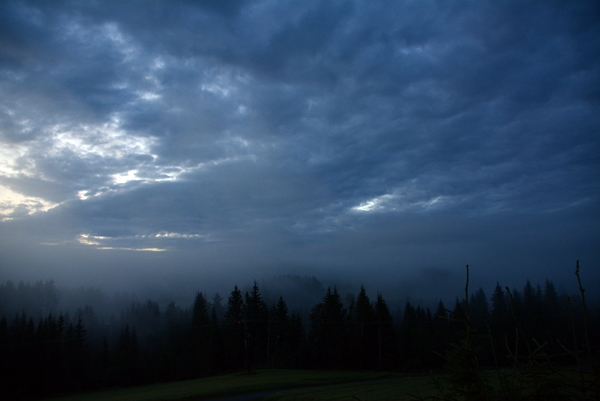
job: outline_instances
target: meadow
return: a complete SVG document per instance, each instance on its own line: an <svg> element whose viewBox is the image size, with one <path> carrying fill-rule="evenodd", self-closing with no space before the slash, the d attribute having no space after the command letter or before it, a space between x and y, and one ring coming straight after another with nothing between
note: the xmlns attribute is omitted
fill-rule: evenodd
<svg viewBox="0 0 600 401"><path fill-rule="evenodd" d="M77 394L50 399L46 401L176 401L209 400L245 395L260 394L255 400L276 401L408 401L472 399L464 393L459 396L451 391L451 376L446 372L428 375L418 376L386 372L365 372L277 369L265 369L186 381L166 383ZM491 387L487 398L480 392L480 399L509 400L513 396L517 399L547 399L578 400L589 399L590 394L586 397L577 384L579 373L572 369L559 369L553 381L547 380L548 387L545 395L551 398L541 398L528 390L532 388L524 383L516 372L501 371L505 385L511 380L514 388L520 387L524 392L508 394L500 392L502 385L496 371L481 372L486 376L486 383Z"/></svg>
<svg viewBox="0 0 600 401"><path fill-rule="evenodd" d="M352 383L349 388L356 387L361 382L378 381L374 383L366 384L365 389L371 385L387 387L401 379L401 375L387 372L363 372L279 369L256 370L256 371L232 374L186 381L156 384L151 385L77 394L49 399L55 401L160 401L204 400L246 394L266 392L272 390L279 390L307 388L306 391L317 390L315 387L332 385L337 384ZM347 391L345 387L335 387L320 389L326 391Z"/></svg>

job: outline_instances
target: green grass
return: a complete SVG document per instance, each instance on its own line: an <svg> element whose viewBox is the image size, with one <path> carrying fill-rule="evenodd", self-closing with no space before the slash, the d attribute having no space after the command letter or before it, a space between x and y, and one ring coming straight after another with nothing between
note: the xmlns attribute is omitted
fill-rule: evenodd
<svg viewBox="0 0 600 401"><path fill-rule="evenodd" d="M384 372L310 371L304 370L258 370L250 374L242 373L178 382L160 384L79 394L51 399L55 401L149 401L199 400L282 389L287 389L363 381L386 379L399 376Z"/></svg>
<svg viewBox="0 0 600 401"><path fill-rule="evenodd" d="M201 400L245 394L259 393L274 390L287 390L270 396L265 400L272 401L372 401L376 400L381 401L391 400L404 401L420 399L441 395L436 389L431 377L404 377L398 373L298 370L274 370L258 370L250 374L240 373L193 380L79 394L51 399L57 401L160 401L184 401ZM564 395L566 399L577 399L577 394L583 396L582 391L577 389L579 374L571 369L560 370L561 382L574 386L574 388L561 388L556 394ZM498 391L500 387L498 380L493 372L488 370L486 382ZM443 380L447 389L447 375L437 373L433 378ZM530 394L527 389L522 395Z"/></svg>
<svg viewBox="0 0 600 401"><path fill-rule="evenodd" d="M385 401L389 400L402 401L453 399L445 397L439 390L433 380L438 381L444 388L445 395L449 392L448 374L436 374L432 376L406 377L398 377L377 382L368 382L333 385L319 388L295 390L274 394L264 400L267 401ZM517 392L511 392L512 396L500 393L500 382L494 371L485 371L485 383L495 391L494 396L500 399L547 399L557 399L572 400L593 399L594 395L591 390L585 395L580 384L579 373L571 369L564 368L556 371L554 375L546 375L540 378L545 387L536 398L530 383L520 383L520 380L531 381L529 377L516 376L506 370L503 374ZM587 381L592 381L591 372L587 372Z"/></svg>
<svg viewBox="0 0 600 401"><path fill-rule="evenodd" d="M79 394L51 399L57 401L130 401L181 401L185 400L190 401L264 392L272 390L289 390L269 396L267 401L323 401L327 400L338 401L383 401L390 400L405 401L442 395L436 390L430 377L404 377L398 373L297 370L258 370L250 374L240 373L193 380ZM579 375L574 370L561 371L562 380L573 385L577 386ZM489 376L487 383L498 390L499 383L493 372L487 372ZM573 389L558 391L565 396L574 394ZM435 378L444 380L448 376L437 374ZM574 392L583 395L580 390Z"/></svg>
<svg viewBox="0 0 600 401"><path fill-rule="evenodd" d="M265 401L358 401L402 401L415 400L415 396L421 397L434 395L435 391L431 383L427 377L420 377L412 378L409 377L405 378L398 378L372 383L358 383L329 386L325 388L300 390L293 391L275 394L265 399Z"/></svg>

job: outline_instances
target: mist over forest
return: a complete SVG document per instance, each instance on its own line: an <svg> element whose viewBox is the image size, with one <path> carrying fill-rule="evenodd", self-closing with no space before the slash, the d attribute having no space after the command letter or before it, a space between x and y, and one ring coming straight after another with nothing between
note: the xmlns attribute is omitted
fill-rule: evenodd
<svg viewBox="0 0 600 401"><path fill-rule="evenodd" d="M401 310L407 301L426 308L434 308L440 300L449 305L464 292L465 276L452 275L449 271L425 270L422 275L396 284L368 280L360 281L347 277L319 279L315 276L287 274L274 275L268 278L249 278L241 276L236 281L216 280L186 280L158 283L128 288L96 286L92 285L66 286L52 279L31 281L7 281L0 285L0 315L9 316L24 312L37 320L48 314L66 313L73 315L79 309L90 306L98 318L109 319L111 315L117 316L133 303L142 303L151 300L163 309L171 302L184 309L189 308L198 292L204 293L210 303L215 297L225 300L235 285L244 293L250 290L254 281L259 285L265 302L270 305L276 303L280 296L284 296L287 304L293 310L308 311L321 300L327 288L337 288L346 306L355 298L361 287L365 287L371 296L381 293L393 308L397 319L401 318ZM473 279L473 267L471 267L471 288L480 288L487 294L491 294L497 282L503 287L518 288L524 283L506 283L501 280L482 284ZM573 275L570 283L557 281L557 291L564 297L570 296L577 298L577 281ZM599 296L593 285L586 295L591 302L598 302ZM546 280L536 281L526 279L534 285L543 285Z"/></svg>
<svg viewBox="0 0 600 401"><path fill-rule="evenodd" d="M2 390L4 396L25 399L64 393L141 385L167 381L191 379L234 372L244 369L277 368L383 370L419 372L425 369L440 369L446 365L444 355L462 334L462 318L474 333L491 330L489 336L479 334L475 341L481 366L507 367L514 363L503 348L513 342L517 344L521 333L543 342L545 351L560 363L569 364L570 354L556 353L566 344L585 341L594 348L599 345L595 336L590 344L588 332L600 330L600 304L583 300L585 290L580 287L580 293L567 294L548 279L543 284L526 281L523 286L503 287L498 282L490 293L472 286L467 265L463 294L457 293L452 303L439 298L429 306L407 296L402 303L396 298L390 302L379 292L373 293L362 286L349 293L344 286L325 286L314 276L282 275L250 284L234 285L230 292L221 294L196 291L194 298L178 302L143 298L134 293L116 292L110 295L95 287L60 288L51 280L30 283L9 281L0 285L0 339ZM527 358L523 351L516 346L516 356ZM577 281L580 277L580 266L577 260ZM517 327L516 336L511 326Z"/></svg>

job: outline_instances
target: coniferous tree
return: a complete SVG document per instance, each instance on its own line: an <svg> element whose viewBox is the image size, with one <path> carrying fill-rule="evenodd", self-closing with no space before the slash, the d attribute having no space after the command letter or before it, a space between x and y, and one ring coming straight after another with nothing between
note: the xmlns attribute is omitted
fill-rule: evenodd
<svg viewBox="0 0 600 401"><path fill-rule="evenodd" d="M246 293L246 299L244 315L246 324L246 337L248 352L248 364L247 368L249 369L253 366L263 364L267 362L268 351L268 309L267 305L263 300L257 283L255 280L251 291Z"/></svg>
<svg viewBox="0 0 600 401"><path fill-rule="evenodd" d="M139 346L139 340L135 328L131 329L128 324L121 331L119 336L111 373L111 378L119 384L126 386L131 386L140 382L141 360L141 354Z"/></svg>
<svg viewBox="0 0 600 401"><path fill-rule="evenodd" d="M469 311L471 315L471 319L478 324L478 329L483 327L483 323L487 318L489 314L489 309L487 299L484 290L480 287L475 293L471 294L469 301Z"/></svg>
<svg viewBox="0 0 600 401"><path fill-rule="evenodd" d="M291 355L291 361L289 366L297 368L300 367L304 367L306 360L304 356L305 355L306 341L306 335L301 317L298 311L291 312L289 330L289 344Z"/></svg>
<svg viewBox="0 0 600 401"><path fill-rule="evenodd" d="M508 322L505 343L505 347L510 349L511 354L519 355L524 355L524 346L518 347L516 346L524 342L522 341L518 341L522 329L526 328L524 325L525 315L525 311L522 293L518 289L514 288L511 292L508 287L504 287L508 296L507 301L509 306L508 311Z"/></svg>
<svg viewBox="0 0 600 401"><path fill-rule="evenodd" d="M535 307L537 308L537 312L540 312L540 310L543 304L543 291L541 286L538 282L536 285L535 292Z"/></svg>
<svg viewBox="0 0 600 401"><path fill-rule="evenodd" d="M442 366L444 361L442 357L448 349L450 344L449 321L448 313L442 300L439 300L437 307L432 319L433 334L432 337L432 350L434 354L432 361L432 367L438 368Z"/></svg>
<svg viewBox="0 0 600 401"><path fill-rule="evenodd" d="M186 322L187 315L175 302L171 301L165 308L163 317L165 330L165 346L161 354L160 363L160 369L161 375L171 380L180 380L189 379L190 351L188 339L189 327L189 321Z"/></svg>
<svg viewBox="0 0 600 401"><path fill-rule="evenodd" d="M472 335L471 338L471 346L479 351L480 355L480 361L485 364L493 364L493 355L489 346L489 333L486 325L489 319L490 310L489 312L487 297L482 287L470 295L469 300L469 324Z"/></svg>
<svg viewBox="0 0 600 401"><path fill-rule="evenodd" d="M6 367L8 373L4 378L6 379L5 386L8 393L14 393L20 391L27 395L26 385L28 380L31 380L30 373L27 369L31 361L29 360L31 352L28 347L28 343L34 341L33 333L28 333L28 321L26 313L17 313L14 318L8 326L8 339L9 345L6 350L8 354L7 356Z"/></svg>
<svg viewBox="0 0 600 401"><path fill-rule="evenodd" d="M491 299L492 307L490 314L490 321L494 329L499 329L503 328L506 324L509 313L508 310L508 305L505 293L501 286L497 283Z"/></svg>
<svg viewBox="0 0 600 401"><path fill-rule="evenodd" d="M374 311L377 330L377 366L379 370L394 368L397 354L397 347L396 338L392 316L386 303L382 295L378 293L374 307Z"/></svg>
<svg viewBox="0 0 600 401"><path fill-rule="evenodd" d="M449 320L450 342L455 343L464 337L465 325L465 320L467 319L466 308L466 303L464 299L460 300L456 298L454 306L452 310L449 315Z"/></svg>
<svg viewBox="0 0 600 401"><path fill-rule="evenodd" d="M416 338L418 329L417 326L417 314L416 310L408 300L405 305L402 318L402 322L400 326L400 364L405 367L411 366L416 359L417 353L417 340Z"/></svg>
<svg viewBox="0 0 600 401"><path fill-rule="evenodd" d="M504 365L508 363L506 356L506 345L505 341L507 334L512 338L514 330L510 329L513 325L510 324L511 320L508 301L504 289L497 283L491 298L492 309L489 317L491 333L492 333L491 339L494 347L494 351L499 364Z"/></svg>
<svg viewBox="0 0 600 401"><path fill-rule="evenodd" d="M560 308L559 297L555 286L552 281L546 279L543 295L543 300L546 307L549 312L553 312Z"/></svg>
<svg viewBox="0 0 600 401"><path fill-rule="evenodd" d="M208 314L206 299L202 293L198 292L195 298L192 310L192 329L191 333L192 359L193 357L192 365L196 376L205 376L209 374L211 369L212 363L210 352L210 334L211 330L210 323L210 318Z"/></svg>
<svg viewBox="0 0 600 401"><path fill-rule="evenodd" d="M290 318L289 318L287 305L281 295L278 302L278 303L272 307L270 322L270 343L272 343L271 350L272 348L270 366L284 366L289 363L290 355L289 336L290 338Z"/></svg>
<svg viewBox="0 0 600 401"><path fill-rule="evenodd" d="M246 324L244 314L244 304L241 292L236 284L228 299L227 308L225 312L223 328L224 334L226 354L226 363L228 368L236 370L243 368L245 363L246 338Z"/></svg>
<svg viewBox="0 0 600 401"><path fill-rule="evenodd" d="M2 384L1 388L7 386L7 382L6 384L5 381L8 376L8 372L10 368L9 361L11 360L10 356L9 345L9 336L8 321L4 315L0 321L0 383Z"/></svg>
<svg viewBox="0 0 600 401"><path fill-rule="evenodd" d="M223 299L218 292L213 296L212 305L212 306L215 312L217 318L220 322L223 319L225 311L222 304Z"/></svg>
<svg viewBox="0 0 600 401"><path fill-rule="evenodd" d="M79 317L76 325L69 323L65 331L64 339L63 358L63 364L65 371L65 379L67 383L67 387L73 390L80 390L85 388L87 371L89 356L88 352L87 331L84 326L81 317Z"/></svg>
<svg viewBox="0 0 600 401"><path fill-rule="evenodd" d="M64 362L62 357L64 345L64 335L66 327L66 323L65 318L62 313L58 317L55 322L53 335L53 339L51 344L52 348L52 366L54 366L48 374L48 376L53 383L52 388L58 391L65 391L64 384L61 376L64 369Z"/></svg>
<svg viewBox="0 0 600 401"><path fill-rule="evenodd" d="M354 327L355 341L354 347L358 358L356 367L359 369L370 369L374 367L375 357L376 353L374 347L376 343L375 316L374 310L369 298L366 293L364 286L361 286L352 315L352 319Z"/></svg>
<svg viewBox="0 0 600 401"><path fill-rule="evenodd" d="M543 319L543 325L546 329L545 339L550 335L564 332L563 323L566 319L565 318L563 309L560 303L558 294L554 285L551 281L546 280L544 288L543 297L542 315Z"/></svg>
<svg viewBox="0 0 600 401"><path fill-rule="evenodd" d="M537 302L536 297L535 290L529 279L526 283L523 289L523 318L521 322L521 326L525 331L527 336L531 336L535 337L533 332L535 328L535 324L534 320L536 320Z"/></svg>
<svg viewBox="0 0 600 401"><path fill-rule="evenodd" d="M415 365L424 368L431 366L434 355L431 345L433 337L433 318L430 309L418 306L417 309L418 329L417 342L418 358L417 356L418 363Z"/></svg>
<svg viewBox="0 0 600 401"><path fill-rule="evenodd" d="M121 324L127 324L131 327L135 327L140 342L140 346L147 349L148 345L148 340L150 340L151 346L155 346L155 338L154 334L162 329L163 319L161 315L159 305L155 302L149 299L144 304L136 301L131 302L129 307L122 311ZM185 320L183 311L178 311L178 319ZM88 316L91 314L85 310L91 309L87 306L82 312ZM100 345L102 339L101 337L96 337L95 342ZM86 324L91 319L88 317L83 317ZM92 311L92 318L91 322L94 322L95 318ZM187 322L187 327L191 322Z"/></svg>
<svg viewBox="0 0 600 401"><path fill-rule="evenodd" d="M111 364L111 353L109 344L107 339L106 338L103 340L102 349L101 366L99 374L99 376L103 381L110 368Z"/></svg>
<svg viewBox="0 0 600 401"><path fill-rule="evenodd" d="M347 350L345 327L347 312L342 303L340 296L335 286L333 292L329 286L322 302L317 305L313 308L310 316L311 324L311 330L310 337L314 347L315 355L315 362L317 366L328 368L341 368L345 354Z"/></svg>
<svg viewBox="0 0 600 401"><path fill-rule="evenodd" d="M517 322L521 324L524 312L524 308L523 297L521 292L515 288L513 288L512 292L509 296L509 312L512 318L516 319Z"/></svg>
<svg viewBox="0 0 600 401"><path fill-rule="evenodd" d="M213 305L211 316L210 335L210 353L212 362L211 371L212 374L223 371L225 368L225 353L223 337L223 331L218 317L217 308Z"/></svg>

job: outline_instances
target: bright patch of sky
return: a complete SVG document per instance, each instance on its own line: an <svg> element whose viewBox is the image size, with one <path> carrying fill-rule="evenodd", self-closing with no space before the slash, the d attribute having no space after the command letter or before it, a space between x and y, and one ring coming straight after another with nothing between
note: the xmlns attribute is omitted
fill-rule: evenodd
<svg viewBox="0 0 600 401"><path fill-rule="evenodd" d="M177 239L175 238L196 239L205 239L210 237L208 235L194 234L187 234L172 232L161 232L159 233L148 235L143 235L140 237L145 238L143 237L165 238L172 238Z"/></svg>
<svg viewBox="0 0 600 401"><path fill-rule="evenodd" d="M389 202L396 197L393 195L387 194L385 195L379 196L363 202L357 206L354 207L350 210L358 212L366 212L381 211L389 207Z"/></svg>
<svg viewBox="0 0 600 401"><path fill-rule="evenodd" d="M84 163L92 163L102 159L118 165L121 160L129 160L127 164L131 164L133 156L148 156L150 160L155 160L156 156L152 154L152 149L156 142L154 138L131 135L120 128L120 119L114 115L111 121L100 125L82 124L70 127L65 125L56 125L46 128L42 127L44 135L32 140L15 144L0 142L0 174L6 178L24 176L50 182L56 179L48 175L39 164L48 158L58 160L62 158L79 160ZM29 213L48 210L59 204L40 197L33 197L20 193L15 188L7 188L6 183L0 193L0 206L5 216L19 207L27 209ZM120 184L135 179L136 168L113 174L115 183ZM159 176L156 181L176 179L176 174L169 168L158 167ZM88 193L97 192L99 188L89 188L76 191L73 195L85 200L89 197Z"/></svg>
<svg viewBox="0 0 600 401"><path fill-rule="evenodd" d="M163 252L167 251L167 249L161 248L139 248L119 247L97 247L97 249L102 250L122 250L126 251L147 252Z"/></svg>
<svg viewBox="0 0 600 401"><path fill-rule="evenodd" d="M50 155L60 157L63 151L73 152L78 157L83 159L97 156L103 158L121 159L131 155L149 155L155 157L151 153L151 149L155 142L154 138L143 137L132 135L121 129L119 117L114 116L110 122L100 125L84 125L71 128L56 126L50 129L51 136L48 141Z"/></svg>
<svg viewBox="0 0 600 401"><path fill-rule="evenodd" d="M409 211L407 210L420 211L425 211L442 207L449 204L449 198L442 196L429 197L425 194L419 193L419 191L415 190L383 195L365 201L356 206L352 207L350 211L358 213L389 212Z"/></svg>
<svg viewBox="0 0 600 401"><path fill-rule="evenodd" d="M15 217L20 217L23 215L29 215L39 211L47 211L56 207L60 204L58 203L50 202L38 197L25 196L14 191L0 184L0 221L12 220Z"/></svg>
<svg viewBox="0 0 600 401"><path fill-rule="evenodd" d="M94 235L87 233L79 234L76 238L76 242L82 245L95 247L102 250L122 250L145 251L154 251L158 252L167 251L167 248L154 246L148 246L148 241L152 242L168 240L190 240L213 241L212 236L207 234L167 232L159 232L155 233L130 236L118 236L114 237L98 235ZM127 243L127 247L122 245ZM136 245L137 244L146 244L144 245Z"/></svg>
<svg viewBox="0 0 600 401"><path fill-rule="evenodd" d="M137 94L141 100L148 101L155 101L161 99L162 95L151 92L139 92L138 90Z"/></svg>

